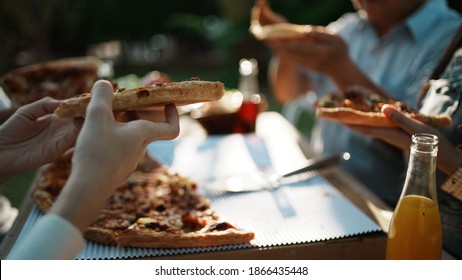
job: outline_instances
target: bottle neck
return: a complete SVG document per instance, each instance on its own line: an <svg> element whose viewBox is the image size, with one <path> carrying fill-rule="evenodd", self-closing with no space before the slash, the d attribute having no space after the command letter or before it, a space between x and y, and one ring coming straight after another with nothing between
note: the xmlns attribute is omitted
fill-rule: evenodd
<svg viewBox="0 0 462 280"><path fill-rule="evenodd" d="M406 178L402 194L402 196L411 195L417 195L426 197L436 202L437 201L436 186L436 169L437 147L438 140L437 140L436 136L428 134L417 134L413 136L411 150Z"/></svg>
<svg viewBox="0 0 462 280"><path fill-rule="evenodd" d="M249 99L252 95L261 93L259 92L258 69L258 62L254 59L242 59L239 64L239 70L240 76L238 88L243 95L245 99Z"/></svg>
<svg viewBox="0 0 462 280"><path fill-rule="evenodd" d="M250 96L253 94L259 94L259 88L258 81L256 75L249 75L247 76L242 76L240 77L239 86L239 90L242 94L246 96Z"/></svg>

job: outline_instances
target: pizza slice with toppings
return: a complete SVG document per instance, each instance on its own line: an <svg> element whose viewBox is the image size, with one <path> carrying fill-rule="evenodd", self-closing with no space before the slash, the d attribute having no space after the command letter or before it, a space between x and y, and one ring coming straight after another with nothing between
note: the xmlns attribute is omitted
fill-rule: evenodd
<svg viewBox="0 0 462 280"><path fill-rule="evenodd" d="M334 93L326 95L317 102L316 107L316 117L330 120L345 124L362 125L377 127L396 127L381 111L383 105L388 104L395 107L410 117L436 128L442 128L449 127L452 121L450 116L446 115L424 115L402 102L391 99L386 99L377 94L371 94L367 95L354 91L350 91L342 93Z"/></svg>
<svg viewBox="0 0 462 280"><path fill-rule="evenodd" d="M89 91L98 77L98 71L101 63L100 59L93 57L77 57L73 58L68 58L53 60L26 66L15 69L3 75L0 79L0 83L12 101L15 106L25 105L47 96L57 99L64 99Z"/></svg>
<svg viewBox="0 0 462 280"><path fill-rule="evenodd" d="M177 174L170 173L168 169L146 155L137 168L116 190L84 234L85 238L102 244L126 247L167 248L214 246L247 243L254 238L254 232L240 229L220 217L212 208L209 200L197 191L197 184ZM42 169L32 194L32 199L41 211L47 212L61 191L70 173L72 153L68 153L60 159Z"/></svg>

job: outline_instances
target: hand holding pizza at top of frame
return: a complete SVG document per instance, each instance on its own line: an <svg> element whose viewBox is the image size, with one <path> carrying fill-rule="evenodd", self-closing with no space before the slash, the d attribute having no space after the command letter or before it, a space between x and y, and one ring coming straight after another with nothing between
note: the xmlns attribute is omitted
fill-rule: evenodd
<svg viewBox="0 0 462 280"><path fill-rule="evenodd" d="M288 22L284 17L274 12L266 0L258 0L251 11L251 24L249 30L258 40L275 39L290 39L301 38L311 31L320 32L327 32L326 28L322 26L308 25L302 25Z"/></svg>

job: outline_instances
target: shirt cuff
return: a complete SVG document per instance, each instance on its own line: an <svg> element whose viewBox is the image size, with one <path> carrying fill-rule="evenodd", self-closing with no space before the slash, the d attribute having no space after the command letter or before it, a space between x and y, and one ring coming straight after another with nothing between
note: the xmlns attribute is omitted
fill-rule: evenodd
<svg viewBox="0 0 462 280"><path fill-rule="evenodd" d="M40 218L29 232L20 240L18 240L8 256L8 259L47 259L51 260L56 259L74 259L77 254L84 248L85 242L81 232L72 224L67 220L58 215L52 214L47 214Z"/></svg>

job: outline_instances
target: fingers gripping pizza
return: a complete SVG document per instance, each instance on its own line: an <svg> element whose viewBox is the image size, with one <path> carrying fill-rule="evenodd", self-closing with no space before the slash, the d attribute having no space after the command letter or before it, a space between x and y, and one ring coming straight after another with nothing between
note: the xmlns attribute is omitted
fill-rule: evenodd
<svg viewBox="0 0 462 280"><path fill-rule="evenodd" d="M212 246L246 243L254 238L253 232L240 229L219 217L213 210L208 199L198 193L196 184L177 174L172 174L164 167L148 156L145 156L136 169L116 190L106 203L102 210L83 235L89 240L108 245L115 245L125 247L170 248ZM32 199L41 211L47 212L61 191L70 173L72 153L68 153L59 160L42 169L36 185L32 193Z"/></svg>
<svg viewBox="0 0 462 280"><path fill-rule="evenodd" d="M377 94L365 95L359 93L355 91L350 91L343 93L333 93L323 97L316 103L316 114L318 118L327 119L345 124L362 125L378 127L397 127L381 111L382 106L386 104L392 105L408 116L436 128L444 128L451 125L451 117L447 115L424 115L403 103L395 100L387 100Z"/></svg>

